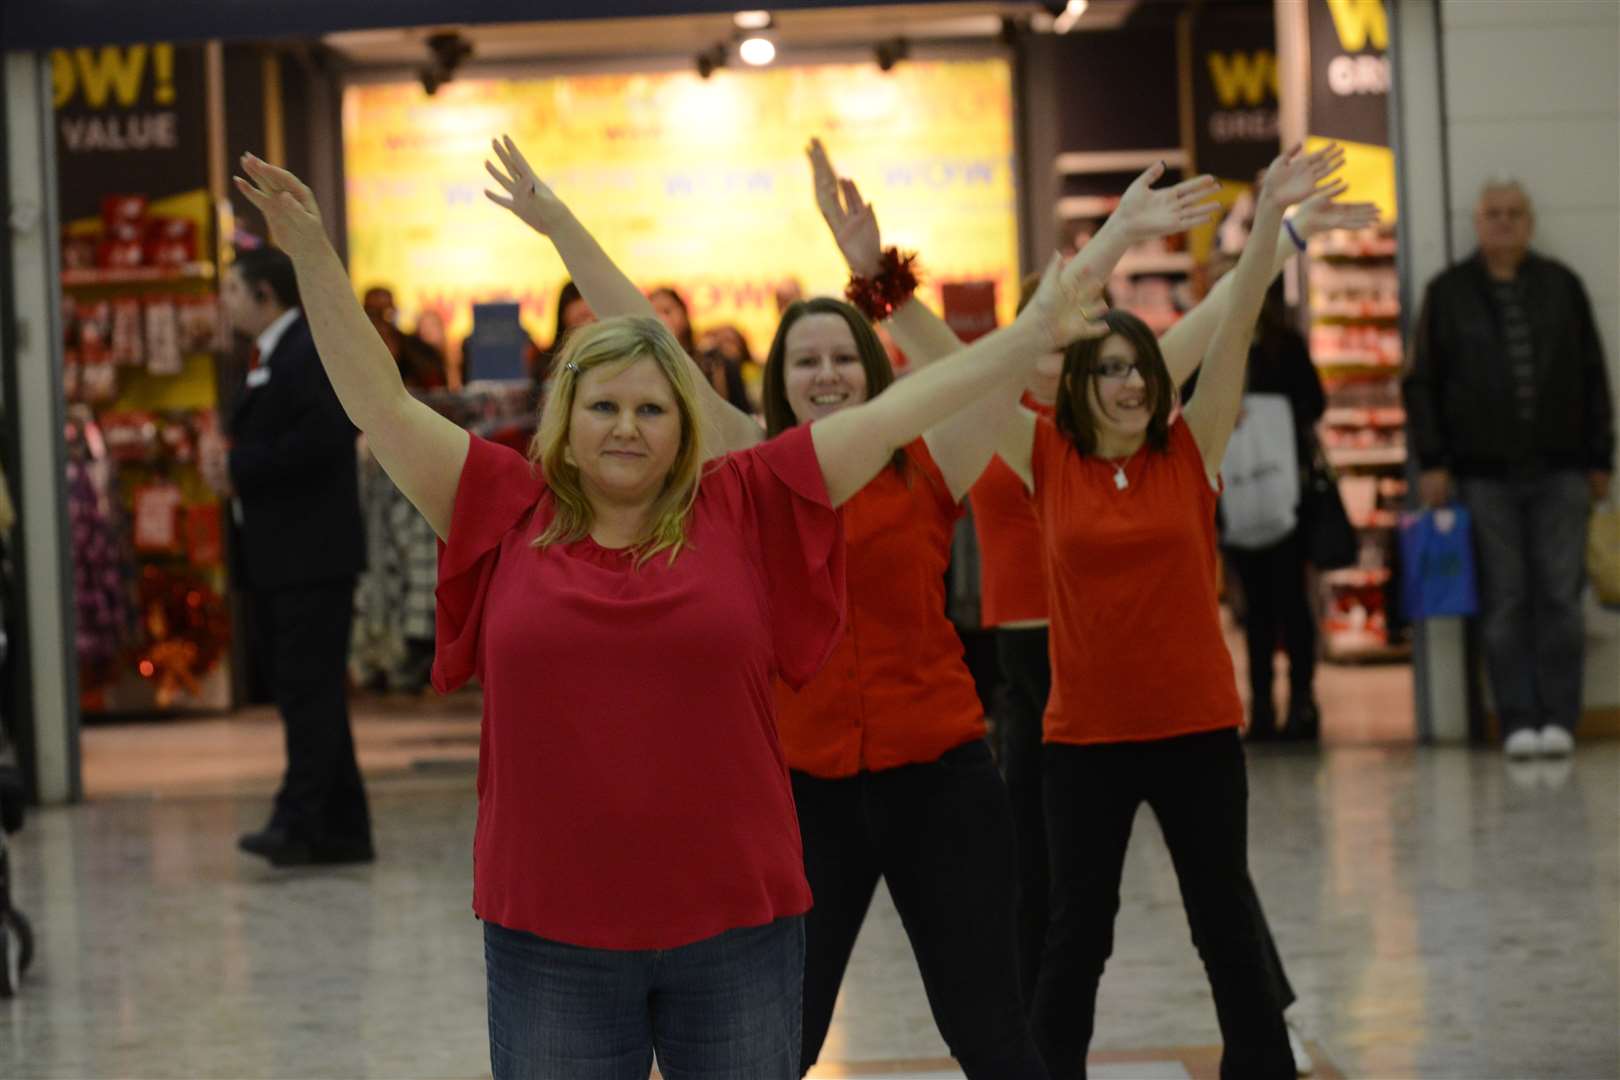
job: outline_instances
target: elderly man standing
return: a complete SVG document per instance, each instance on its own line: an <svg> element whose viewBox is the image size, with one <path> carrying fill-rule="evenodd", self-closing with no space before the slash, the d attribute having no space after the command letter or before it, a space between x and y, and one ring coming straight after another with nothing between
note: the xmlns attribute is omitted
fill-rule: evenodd
<svg viewBox="0 0 1620 1080"><path fill-rule="evenodd" d="M1608 497L1615 441L1605 361L1585 289L1570 268L1529 250L1535 220L1529 198L1516 180L1493 180L1484 185L1474 216L1479 245L1476 255L1436 276L1427 289L1404 389L1424 505L1438 507L1456 497L1471 511L1479 557L1486 663L1509 757L1569 754L1581 706L1584 632L1580 603L1585 537L1592 503Z"/></svg>

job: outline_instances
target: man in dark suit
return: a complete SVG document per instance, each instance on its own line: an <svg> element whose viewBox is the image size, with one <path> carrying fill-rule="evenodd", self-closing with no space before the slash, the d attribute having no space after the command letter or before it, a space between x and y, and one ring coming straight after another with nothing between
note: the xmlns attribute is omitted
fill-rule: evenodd
<svg viewBox="0 0 1620 1080"><path fill-rule="evenodd" d="M230 446L216 440L201 448L203 475L218 489L231 495L236 580L250 595L254 660L265 670L285 728L287 768L267 827L241 837L238 846L279 866L370 861L373 857L369 814L348 716L346 673L355 584L364 562L355 447L357 432L337 401L300 308L294 269L284 252L269 248L242 252L228 270L221 297L233 330L255 341L245 387L229 423Z"/></svg>

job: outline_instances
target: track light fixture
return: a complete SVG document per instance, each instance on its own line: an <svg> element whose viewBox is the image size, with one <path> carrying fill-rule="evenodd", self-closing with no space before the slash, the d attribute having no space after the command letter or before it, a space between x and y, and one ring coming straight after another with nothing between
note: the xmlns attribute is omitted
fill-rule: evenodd
<svg viewBox="0 0 1620 1080"><path fill-rule="evenodd" d="M446 31L433 34L426 40L430 56L428 65L419 70L418 75L425 92L430 95L435 94L440 86L450 81L461 64L473 55L473 45L456 31Z"/></svg>
<svg viewBox="0 0 1620 1080"><path fill-rule="evenodd" d="M897 63L909 57L910 53L910 42L902 36L878 42L874 47L874 58L880 69L885 72L892 70Z"/></svg>
<svg viewBox="0 0 1620 1080"><path fill-rule="evenodd" d="M694 60L697 71L701 78L706 80L712 75L714 71L725 66L727 59L727 51L724 42L716 42L715 44L697 54Z"/></svg>

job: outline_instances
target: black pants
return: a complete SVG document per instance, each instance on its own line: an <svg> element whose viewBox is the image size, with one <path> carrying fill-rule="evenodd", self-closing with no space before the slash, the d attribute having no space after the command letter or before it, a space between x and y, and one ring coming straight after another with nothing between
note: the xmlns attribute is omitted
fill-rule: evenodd
<svg viewBox="0 0 1620 1080"><path fill-rule="evenodd" d="M1043 716L1051 681L1047 628L996 629L997 652L1005 682L998 724L1001 736L1001 763L1012 808L1018 865L1017 938L1021 987L1026 1004L1032 1003L1047 929L1050 880L1041 777Z"/></svg>
<svg viewBox="0 0 1620 1080"><path fill-rule="evenodd" d="M343 580L253 593L255 651L266 672L284 727L287 763L271 822L316 851L353 854L371 850L371 830L366 795L357 763L348 710L346 672L353 608L354 579Z"/></svg>
<svg viewBox="0 0 1620 1080"><path fill-rule="evenodd" d="M1273 660L1277 645L1281 640L1288 654L1290 677L1289 709L1304 706L1312 701L1316 652L1316 626L1308 601L1304 550L1297 530L1273 546L1254 550L1227 549L1241 585L1245 603L1244 623L1254 723L1275 725L1275 706L1273 698Z"/></svg>
<svg viewBox="0 0 1620 1080"><path fill-rule="evenodd" d="M937 761L827 781L794 771L792 777L814 905L807 917L802 1071L814 1065L825 1040L841 980L879 877L886 881L918 963L930 1007L942 1037L969 1078L1016 1080L1048 1076L1037 1054L1020 995L1014 948L1014 860L1012 826L1005 790L987 745L981 739L950 750Z"/></svg>
<svg viewBox="0 0 1620 1080"><path fill-rule="evenodd" d="M1225 1047L1221 1067L1222 1080L1293 1078L1294 1068L1263 928L1247 870L1247 788L1242 745L1234 729L1163 740L1083 746L1047 744L1044 788L1053 881L1051 921L1033 1017L1038 1044L1056 1080L1082 1077L1093 1030L1098 984L1111 950L1123 866L1136 809L1146 800L1159 822L1175 868L1193 941L1208 973Z"/></svg>

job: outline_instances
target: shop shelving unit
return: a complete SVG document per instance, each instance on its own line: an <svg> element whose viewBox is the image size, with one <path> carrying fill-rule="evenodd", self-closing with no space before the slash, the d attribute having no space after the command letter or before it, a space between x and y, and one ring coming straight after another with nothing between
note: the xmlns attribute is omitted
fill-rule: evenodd
<svg viewBox="0 0 1620 1080"><path fill-rule="evenodd" d="M1406 492L1405 416L1399 385L1402 356L1395 236L1390 228L1326 234L1311 241L1307 270L1310 347L1329 401L1319 432L1328 459L1339 475L1341 495L1360 540L1358 565L1321 575L1322 640L1325 658L1346 661L1402 658L1410 652L1402 630L1392 626L1395 538L1399 510Z"/></svg>

